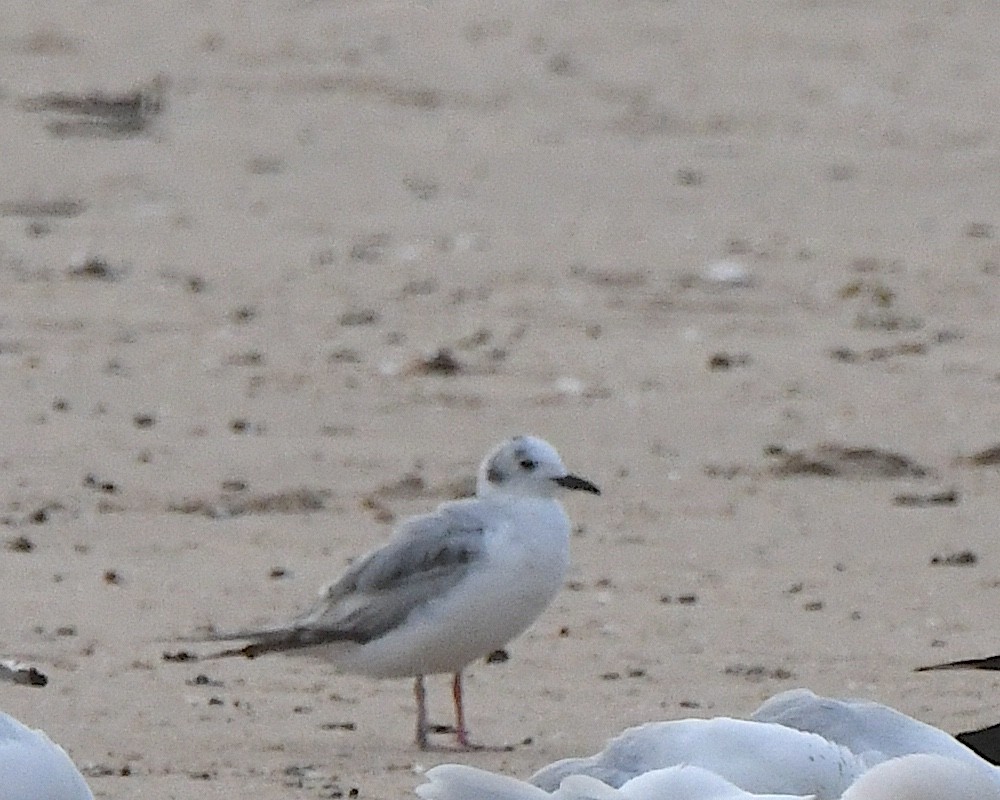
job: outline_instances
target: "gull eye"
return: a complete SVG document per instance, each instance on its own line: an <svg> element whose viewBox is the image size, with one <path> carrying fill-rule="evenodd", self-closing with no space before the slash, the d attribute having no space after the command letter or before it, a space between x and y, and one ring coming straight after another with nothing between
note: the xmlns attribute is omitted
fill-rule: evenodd
<svg viewBox="0 0 1000 800"><path fill-rule="evenodd" d="M530 472L534 470L537 466L537 462L531 459L523 459L519 462L519 466L526 471Z"/></svg>

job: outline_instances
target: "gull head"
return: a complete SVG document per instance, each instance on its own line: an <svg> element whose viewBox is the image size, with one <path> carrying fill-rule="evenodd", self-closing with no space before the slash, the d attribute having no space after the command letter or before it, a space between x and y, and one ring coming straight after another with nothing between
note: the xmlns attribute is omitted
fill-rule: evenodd
<svg viewBox="0 0 1000 800"><path fill-rule="evenodd" d="M569 473L556 450L544 440L531 436L517 436L498 445L484 460L480 467L477 480L477 495L481 497L497 492L532 497L552 497L561 489L580 490L600 495L600 489L589 481Z"/></svg>

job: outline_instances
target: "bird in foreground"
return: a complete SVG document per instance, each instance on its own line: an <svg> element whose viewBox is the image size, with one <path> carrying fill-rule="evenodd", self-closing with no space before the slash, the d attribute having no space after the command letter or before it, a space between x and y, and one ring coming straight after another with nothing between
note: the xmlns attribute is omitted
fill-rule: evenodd
<svg viewBox="0 0 1000 800"><path fill-rule="evenodd" d="M688 719L649 723L631 728L609 741L604 750L592 757L557 760L524 781L456 764L439 765L426 773L427 782L415 788L421 800L765 800L1000 800L1000 771L943 732L878 703L820 697L804 689L781 693L762 705L749 719Z"/></svg>
<svg viewBox="0 0 1000 800"><path fill-rule="evenodd" d="M56 744L42 731L29 728L7 714L0 712L0 797L4 800L94 800L84 779L64 750Z"/></svg>
<svg viewBox="0 0 1000 800"><path fill-rule="evenodd" d="M811 794L759 793L747 791L706 769L686 764L653 770L639 775L616 788L588 775L569 775L563 779L558 789L551 793L523 781L459 764L443 764L428 770L425 776L429 781L416 788L416 794L423 800L825 800L902 800L997 800L1000 796L1000 787L969 764L937 754L911 754L878 763L860 776L838 797Z"/></svg>
<svg viewBox="0 0 1000 800"><path fill-rule="evenodd" d="M56 744L42 731L29 728L7 714L0 712L0 800L94 800L83 777L64 750ZM0 662L0 681L43 687L46 682L45 676L36 669L9 661Z"/></svg>
<svg viewBox="0 0 1000 800"><path fill-rule="evenodd" d="M470 741L465 721L462 693L462 671L468 664L497 650L527 629L551 602L561 587L569 564L570 521L556 496L564 489L601 494L596 484L568 472L556 450L542 439L519 435L500 444L487 455L478 471L476 497L443 503L434 512L404 520L387 543L363 556L323 590L313 607L287 624L255 630L210 634L209 640L250 640L247 645L211 654L208 658L239 656L252 658L269 653L303 654L329 659L338 670L378 678L414 677L417 712L416 743L421 750L431 749L425 697L424 675L451 673L455 716L454 732L459 749L481 749Z"/></svg>
<svg viewBox="0 0 1000 800"><path fill-rule="evenodd" d="M562 780L558 789L550 793L529 783L506 776L459 764L443 764L426 771L427 782L417 787L414 792L423 800L812 800L811 796L784 794L759 794L747 792L711 771L697 766L685 764L643 773L617 788L589 775L569 775Z"/></svg>
<svg viewBox="0 0 1000 800"><path fill-rule="evenodd" d="M616 787L645 772L684 763L707 768L749 792L815 795L822 800L839 797L874 764L913 754L933 754L967 766L989 778L1000 791L1000 771L945 732L884 705L869 701L821 697L805 689L785 691L767 700L746 720L720 717L653 722L631 728L611 740L602 752L587 758L563 759L539 770L529 781L548 791L557 789L562 778L572 774L588 774Z"/></svg>

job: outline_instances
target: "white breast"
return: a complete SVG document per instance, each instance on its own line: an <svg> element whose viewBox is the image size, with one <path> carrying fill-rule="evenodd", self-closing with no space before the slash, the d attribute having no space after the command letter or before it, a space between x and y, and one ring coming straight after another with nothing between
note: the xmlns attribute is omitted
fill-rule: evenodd
<svg viewBox="0 0 1000 800"><path fill-rule="evenodd" d="M569 522L559 502L551 499L526 499L499 510L496 527L486 532L486 553L452 590L417 607L397 629L338 658L340 668L377 677L398 677L459 671L471 662L501 647L528 628L552 601L562 585L569 563Z"/></svg>

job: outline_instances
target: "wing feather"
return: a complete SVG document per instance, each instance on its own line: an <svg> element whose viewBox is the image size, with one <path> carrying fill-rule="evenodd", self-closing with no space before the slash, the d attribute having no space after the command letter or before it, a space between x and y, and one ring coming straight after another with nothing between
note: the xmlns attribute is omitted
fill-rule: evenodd
<svg viewBox="0 0 1000 800"><path fill-rule="evenodd" d="M269 652L297 649L342 641L362 644L377 639L403 622L413 609L447 592L462 580L471 566L484 552L484 525L475 500L442 504L434 513L411 518L403 523L389 542L358 560L338 579L323 589L317 603L290 624L259 630L213 635L212 640L252 640L247 646L222 651L211 657L239 655L251 658Z"/></svg>

